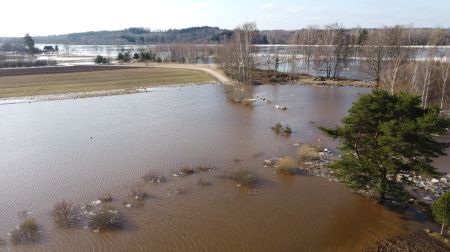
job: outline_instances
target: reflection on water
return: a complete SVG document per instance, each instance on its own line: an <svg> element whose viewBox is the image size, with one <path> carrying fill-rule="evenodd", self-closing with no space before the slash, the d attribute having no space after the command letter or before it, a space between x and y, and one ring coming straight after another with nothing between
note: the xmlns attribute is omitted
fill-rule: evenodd
<svg viewBox="0 0 450 252"><path fill-rule="evenodd" d="M0 197L2 204L0 211L0 237L6 238L7 231L16 225L16 212L29 209L41 224L43 241L35 246L18 247L32 251L149 251L226 251L357 251L381 239L397 234L406 223L394 214L352 193L342 185L320 178L305 176L283 177L274 175L272 170L262 166L263 159L296 153L291 143L320 141L324 145L336 145L330 139L322 137L315 125L334 126L359 94L369 90L348 87L342 88L325 88L290 85L282 86L259 86L252 89L252 94L271 98L272 104L256 101L252 110L229 102L225 95L230 92L220 85L196 86L152 89L149 93L105 97L6 105L0 107ZM119 209L127 219L123 232L95 233L81 229L66 230L55 227L48 214L55 202L64 199L80 204L94 200L105 193L110 193L114 199L111 204ZM130 187L142 184L141 176L149 171L155 171L168 177L169 182L159 185L143 185L150 196L142 207L127 209L121 203ZM265 182L249 191L241 191L231 182L222 178L227 171L236 168L247 168L255 171ZM169 176L184 166L195 167L200 165L212 167L216 170L182 178ZM269 128L277 121L289 124L294 131L290 138L274 135ZM199 178L210 181L213 185L205 187L197 186ZM286 111L275 110L275 103L289 107ZM182 189L185 193L177 194Z"/></svg>

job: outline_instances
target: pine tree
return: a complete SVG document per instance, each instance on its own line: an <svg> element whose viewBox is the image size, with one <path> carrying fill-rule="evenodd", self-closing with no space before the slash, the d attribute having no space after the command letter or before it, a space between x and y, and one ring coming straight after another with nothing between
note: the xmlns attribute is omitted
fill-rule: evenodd
<svg viewBox="0 0 450 252"><path fill-rule="evenodd" d="M35 42L31 36L27 33L26 34L24 37L24 42L26 46L28 49L29 53L34 53L35 49Z"/></svg>
<svg viewBox="0 0 450 252"><path fill-rule="evenodd" d="M439 108L421 108L420 103L420 98L409 94L401 93L397 95L391 95L385 91L377 89L370 94L363 95L354 103L347 116L342 119L342 126L333 129L325 128L320 128L330 135L341 140L342 158L334 163L330 168L335 169L337 176L351 188L378 192L381 203L388 197L398 200L404 199L403 186L395 181L395 176L400 172L409 173L414 171L420 173L435 174L436 170L432 165L433 158L443 155L450 144L436 141L436 135L445 134L450 124L450 119L439 117Z"/></svg>

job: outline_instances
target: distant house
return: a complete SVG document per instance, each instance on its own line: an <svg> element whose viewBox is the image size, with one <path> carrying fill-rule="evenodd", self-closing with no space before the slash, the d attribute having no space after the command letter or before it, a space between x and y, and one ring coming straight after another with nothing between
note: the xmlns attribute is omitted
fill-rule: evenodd
<svg viewBox="0 0 450 252"><path fill-rule="evenodd" d="M43 51L46 52L55 52L55 50L53 46L44 46Z"/></svg>

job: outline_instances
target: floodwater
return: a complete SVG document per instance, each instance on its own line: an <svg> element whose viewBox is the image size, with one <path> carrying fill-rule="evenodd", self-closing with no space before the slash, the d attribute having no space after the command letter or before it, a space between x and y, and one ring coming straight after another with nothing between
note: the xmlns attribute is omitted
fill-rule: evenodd
<svg viewBox="0 0 450 252"><path fill-rule="evenodd" d="M38 244L0 247L7 251L359 251L381 239L392 237L402 232L405 227L414 226L414 221L405 219L353 193L344 186L321 178L309 176L295 176L287 177L273 174L273 169L263 167L263 159L288 155L294 157L295 149L291 144L297 142L319 144L325 147L337 145L330 139L322 136L316 125L335 126L361 92L366 93L368 89L347 87L337 88L311 87L297 85L271 86L257 86L252 92L272 99L272 105L258 101L252 109L232 103L226 97L225 87L221 85L195 85L182 87L155 88L146 93L104 97L0 105L0 238L7 240L7 232L18 223L17 212L27 209L40 225L42 239ZM55 226L50 217L50 212L55 202L65 199L78 205L90 202L109 192L114 200L110 205L118 208L126 220L123 230L97 233L83 229L62 229ZM248 168L258 174L258 185L249 190L239 188L232 182L222 177L232 169ZM128 209L122 205L126 193L131 187L141 185L151 195L140 207ZM198 173L184 178L172 177L172 173L185 166L206 166L215 168L212 172ZM169 182L162 184L142 184L142 176L148 171L155 171L167 177ZM289 124L294 132L290 137L276 136L269 128L278 121ZM210 186L197 186L198 178L212 182ZM288 110L282 112L273 108L275 104L287 106Z"/></svg>
<svg viewBox="0 0 450 252"><path fill-rule="evenodd" d="M158 45L82 45L58 44L59 53L42 54L38 56L38 59L56 61L58 65L70 66L75 65L90 65L94 64L94 58L99 55L115 59L120 52L129 51L132 53L138 53L142 51L151 50L155 51ZM271 70L275 68L274 64L275 54L278 54L281 60L278 71L290 73L303 73L315 76L325 76L325 74L320 68L321 67L312 63L308 65L304 62L302 51L304 46L300 45L256 45L256 51L255 58L260 69ZM352 59L339 72L339 77L363 81L368 82L373 81L373 77L369 73L368 65L363 61L356 59ZM428 58L432 48L427 46L411 46L407 48L413 53L415 53L418 60ZM450 47L446 46L438 46L436 52L435 59L449 60L450 51ZM169 59L170 51L162 52L160 56L163 60ZM36 44L36 47L42 50L47 44ZM210 56L207 62L198 62L201 63L213 63L213 58ZM291 61L294 55L295 61ZM213 47L218 45L207 45Z"/></svg>

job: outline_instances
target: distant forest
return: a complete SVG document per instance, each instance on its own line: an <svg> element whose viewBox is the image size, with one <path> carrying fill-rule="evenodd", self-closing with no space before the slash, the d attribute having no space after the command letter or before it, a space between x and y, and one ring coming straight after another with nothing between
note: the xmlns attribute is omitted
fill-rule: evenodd
<svg viewBox="0 0 450 252"><path fill-rule="evenodd" d="M196 27L181 29L172 29L164 31L153 31L143 28L132 28L116 31L94 31L78 33L74 33L63 35L56 35L35 37L36 43L47 44L59 44L114 45L134 45L157 44L170 44L179 43L202 44L219 44L229 40L232 34L232 31L215 27L203 26L205 27Z"/></svg>
<svg viewBox="0 0 450 252"><path fill-rule="evenodd" d="M230 41L234 31L215 27L204 26L202 27L194 27L182 29L172 29L161 31L135 27L116 31L93 31L60 35L40 36L34 36L35 42L41 44L67 44L90 45L138 45L161 44L221 44ZM313 26L307 28L295 30L258 30L252 40L252 44L298 44L299 37L303 37L312 30L322 30L318 27ZM401 27L407 30L410 38L405 45L450 45L450 29L429 28ZM23 38L5 38L0 37L0 43L12 43ZM356 34L363 28L344 29L351 34ZM384 28L375 28L366 30L370 31ZM309 41L310 44L316 41Z"/></svg>

